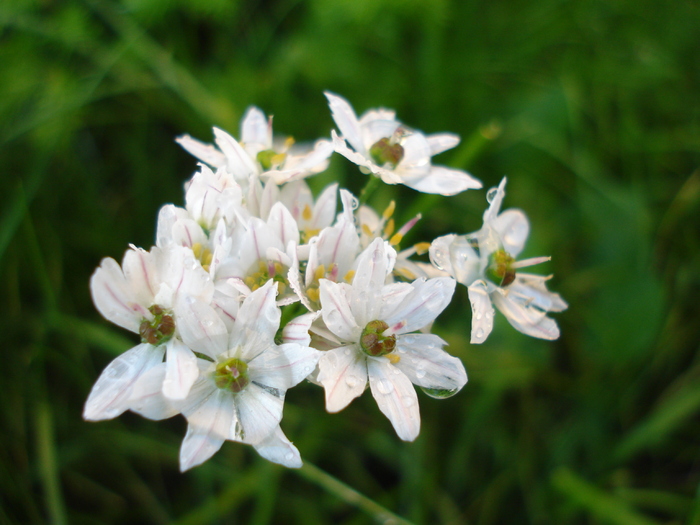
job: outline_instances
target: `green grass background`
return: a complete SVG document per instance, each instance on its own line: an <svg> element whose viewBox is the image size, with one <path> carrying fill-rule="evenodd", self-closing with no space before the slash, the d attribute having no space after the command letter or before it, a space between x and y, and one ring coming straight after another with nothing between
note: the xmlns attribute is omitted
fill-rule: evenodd
<svg viewBox="0 0 700 525"><path fill-rule="evenodd" d="M429 524L700 524L700 308L700 6L696 1L432 0L14 0L0 3L0 299L2 346L0 373L0 523L191 523L390 523L381 512L359 507L311 469L296 472L262 461L250 447L228 442L207 464L180 475L176 458L186 425L181 417L154 423L128 413L110 422L88 423L81 419L82 404L103 367L136 339L102 319L91 304L87 280L103 256L120 258L130 242L148 248L153 242L157 210L163 203L183 203L182 184L195 171L195 161L172 140L185 131L209 142L213 124L238 134L240 116L251 103L274 115L276 130L304 141L327 135L333 126L322 91L328 89L349 98L358 112L381 105L395 108L403 121L426 132L455 131L463 143L436 161L469 170L489 187L509 176L505 206L525 209L533 227L525 256L553 255L539 271L556 274L549 286L569 300L570 310L556 316L563 333L557 342L541 342L515 332L501 316L485 345L469 345L468 297L462 286L434 329L465 364L471 380L457 396L441 402L420 394L423 429L414 444L400 442L368 393L339 415L325 414L321 390L307 383L289 391L283 427L308 461L406 520ZM472 191L450 198L423 196L405 188L383 187L372 200L379 209L396 198L400 221L422 210L424 218L406 241L412 243L479 228L486 191ZM357 192L366 179L342 158L335 158L328 173L310 181L317 190L334 180Z"/></svg>

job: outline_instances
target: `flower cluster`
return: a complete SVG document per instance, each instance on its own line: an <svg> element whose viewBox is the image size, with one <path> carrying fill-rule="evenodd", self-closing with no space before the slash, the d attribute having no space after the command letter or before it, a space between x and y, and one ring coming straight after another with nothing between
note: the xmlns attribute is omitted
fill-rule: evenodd
<svg viewBox="0 0 700 525"><path fill-rule="evenodd" d="M444 351L445 341L428 332L434 320L450 303L457 281L467 286L473 307L472 342L483 342L493 327L493 303L520 332L550 340L558 336L557 325L546 313L567 308L562 298L545 290L546 278L516 271L547 258L515 262L530 229L526 217L519 209L499 212L506 179L490 197L482 229L470 235L450 235L397 252L397 247L419 216L395 231L393 201L380 215L334 183L315 199L304 179L325 170L334 151L356 163L363 172L391 184L404 184L418 191L450 195L482 185L464 171L433 165L430 157L457 145L460 138L451 134L425 135L398 122L393 111L372 109L358 119L347 100L326 92L339 132L309 148L296 147L291 139L276 142L269 119L257 108L250 108L242 120L240 140L215 127L215 147L184 135L176 140L202 163L185 188L185 208L165 204L158 214L156 244L147 251L131 245L120 264L106 257L91 278L91 292L96 308L108 320L139 335L142 342L112 361L101 374L84 405L85 420L113 419L128 409L156 421L182 413L189 425L180 452L181 471L207 461L227 439L252 445L265 459L290 467L301 466L300 453L280 429L285 392L305 379L323 388L328 412L340 411L368 388L402 440L413 441L421 430L416 385L433 398L451 397L467 383L467 374L460 360ZM412 255L429 251L432 265L411 260ZM281 326L281 308L293 309L290 321Z"/></svg>

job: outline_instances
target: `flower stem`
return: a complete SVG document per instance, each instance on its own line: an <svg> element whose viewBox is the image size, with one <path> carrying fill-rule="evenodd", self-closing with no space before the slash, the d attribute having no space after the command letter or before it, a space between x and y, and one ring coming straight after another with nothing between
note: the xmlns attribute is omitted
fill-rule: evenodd
<svg viewBox="0 0 700 525"><path fill-rule="evenodd" d="M372 174L369 174L369 179L367 183L360 193L359 200L359 205L367 204L366 203L373 192L375 191L379 184L380 178Z"/></svg>
<svg viewBox="0 0 700 525"><path fill-rule="evenodd" d="M349 504L357 507L373 517L376 522L385 525L413 525L412 522L398 516L380 505L314 465L305 460L303 466L298 471L300 475L328 492L333 494Z"/></svg>

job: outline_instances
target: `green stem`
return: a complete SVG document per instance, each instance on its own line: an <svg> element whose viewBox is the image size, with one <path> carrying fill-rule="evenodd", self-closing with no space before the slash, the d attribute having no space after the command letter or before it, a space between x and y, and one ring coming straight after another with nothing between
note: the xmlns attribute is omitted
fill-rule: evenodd
<svg viewBox="0 0 700 525"><path fill-rule="evenodd" d="M372 174L370 174L369 179L367 183L360 193L359 200L359 206L366 204L369 198L379 185L380 179L379 177Z"/></svg>
<svg viewBox="0 0 700 525"><path fill-rule="evenodd" d="M298 471L301 476L330 493L338 497L347 503L360 509L373 517L375 521L384 525L414 525L409 521L404 519L385 508L309 462L305 461L302 467Z"/></svg>

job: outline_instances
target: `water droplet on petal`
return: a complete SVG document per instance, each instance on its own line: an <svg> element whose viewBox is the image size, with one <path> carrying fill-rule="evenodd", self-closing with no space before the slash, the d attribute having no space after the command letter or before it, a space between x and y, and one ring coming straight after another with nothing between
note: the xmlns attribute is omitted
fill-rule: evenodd
<svg viewBox="0 0 700 525"><path fill-rule="evenodd" d="M393 390L393 386L392 385L388 380L382 378L378 381L376 385L377 391L383 394L389 394Z"/></svg>
<svg viewBox="0 0 700 525"><path fill-rule="evenodd" d="M348 387L353 388L358 385L359 379L354 375L347 375L345 379L346 383Z"/></svg>
<svg viewBox="0 0 700 525"><path fill-rule="evenodd" d="M294 454L291 452L290 452L285 455L285 459L286 461L290 461L294 458Z"/></svg>
<svg viewBox="0 0 700 525"><path fill-rule="evenodd" d="M488 203L492 203L495 198L498 192L498 189L499 188L495 187L488 190L486 197Z"/></svg>
<svg viewBox="0 0 700 525"><path fill-rule="evenodd" d="M443 399L451 397L457 393L461 389L457 388L455 389L451 389L429 388L421 387L422 390L430 397L437 399Z"/></svg>
<svg viewBox="0 0 700 525"><path fill-rule="evenodd" d="M478 328L475 335L478 339L480 339L484 337L484 331L482 328Z"/></svg>
<svg viewBox="0 0 700 525"><path fill-rule="evenodd" d="M408 408L409 407L413 406L415 402L414 398L410 396L403 396L401 399L403 405Z"/></svg>

